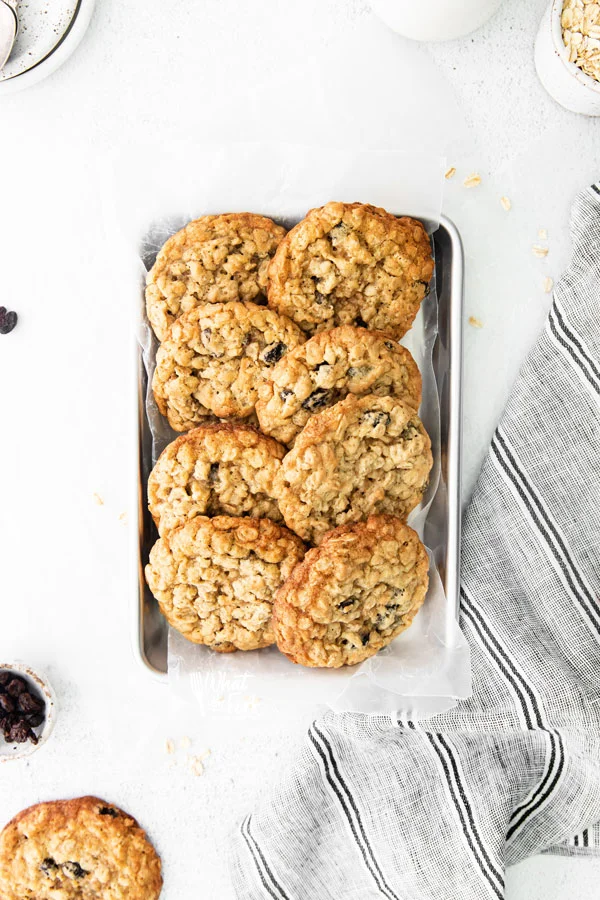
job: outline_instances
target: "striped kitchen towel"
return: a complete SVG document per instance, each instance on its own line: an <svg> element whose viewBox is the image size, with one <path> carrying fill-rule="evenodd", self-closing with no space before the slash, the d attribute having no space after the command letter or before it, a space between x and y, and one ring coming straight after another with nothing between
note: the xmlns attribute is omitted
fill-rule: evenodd
<svg viewBox="0 0 600 900"><path fill-rule="evenodd" d="M324 900L335 897L345 900L441 900L503 898L505 867L539 852L596 856L600 851L600 190L597 185L577 197L572 213L573 260L557 286L546 328L525 362L499 426L464 521L461 624L471 646L475 694L449 712L421 722L411 721L410 710L401 710L397 718L331 714L313 724L297 762L245 820L234 837L232 871L239 900Z"/></svg>

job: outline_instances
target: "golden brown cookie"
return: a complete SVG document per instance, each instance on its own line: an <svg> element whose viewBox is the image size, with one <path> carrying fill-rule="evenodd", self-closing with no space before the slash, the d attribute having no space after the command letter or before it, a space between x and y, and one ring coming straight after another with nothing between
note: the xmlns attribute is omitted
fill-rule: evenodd
<svg viewBox="0 0 600 900"><path fill-rule="evenodd" d="M287 354L271 370L260 388L256 411L261 429L283 443L291 446L299 433L314 413L331 406L349 394L361 396L368 394L398 397L418 409L421 399L421 375L412 356L408 350L389 338L385 333L345 325L328 331L321 332Z"/></svg>
<svg viewBox="0 0 600 900"><path fill-rule="evenodd" d="M283 521L274 492L275 478L286 450L282 445L249 426L218 423L199 427L181 436L167 446L155 464L148 481L148 506L161 536L165 536L175 528L198 515L213 516L217 515L248 516Z"/></svg>
<svg viewBox="0 0 600 900"><path fill-rule="evenodd" d="M298 327L286 317L253 303L232 302L228 303L206 303L179 317L174 323L158 350L152 385L155 398L161 413L167 416L170 426L177 431L186 431L214 415L220 418L243 418L253 413L259 386L268 370L280 360L284 354L304 341L304 336Z"/></svg>
<svg viewBox="0 0 600 900"><path fill-rule="evenodd" d="M330 202L323 207L310 210L306 217L287 234L280 244L269 267L268 302L272 308L288 316L310 335L346 323L386 332L399 340L410 328L423 300L433 273L433 261L430 241L422 224L417 220L405 217L398 218L380 208L358 203L349 204Z"/></svg>
<svg viewBox="0 0 600 900"><path fill-rule="evenodd" d="M294 662L311 667L337 667L357 664L378 652L409 626L424 601L427 592L429 563L426 550L414 531L394 516L370 516L367 521L334 529L325 536L319 547L308 551L303 562L298 564L277 593L273 613L273 625L278 648Z"/></svg>
<svg viewBox="0 0 600 900"><path fill-rule="evenodd" d="M0 835L0 900L86 900L91 897L100 900L156 900L162 891L161 861L144 831L132 817L117 807L95 797L88 796L70 800L41 803L24 810L8 823Z"/></svg>
<svg viewBox="0 0 600 900"><path fill-rule="evenodd" d="M387 513L405 519L422 498L432 465L431 441L413 407L396 398L370 395L359 397L349 395L346 399L312 417L297 438L294 447L283 460L277 487L280 508L287 526L307 541L318 544L326 532L339 525L349 524L375 513Z"/></svg>
<svg viewBox="0 0 600 900"><path fill-rule="evenodd" d="M220 652L256 649L270 645L274 641L271 622L272 602L276 590L304 555L304 547L300 539L285 528L268 519L240 518L219 516L214 518L195 518L158 541L151 550L149 563L146 567L146 579L169 624L194 643L207 645Z"/></svg>
<svg viewBox="0 0 600 900"><path fill-rule="evenodd" d="M203 216L191 222L166 241L147 277L146 302L148 318L159 340L164 340L168 330L178 316L205 302L251 301L266 293L268 266L276 248L285 234L285 229L263 216L247 213Z"/></svg>

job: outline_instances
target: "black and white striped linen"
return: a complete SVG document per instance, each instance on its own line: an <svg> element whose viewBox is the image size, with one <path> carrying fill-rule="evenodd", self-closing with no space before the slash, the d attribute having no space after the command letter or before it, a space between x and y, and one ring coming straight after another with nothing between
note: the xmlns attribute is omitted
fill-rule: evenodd
<svg viewBox="0 0 600 900"><path fill-rule="evenodd" d="M524 364L496 434L464 522L461 624L472 649L474 695L447 713L419 722L411 721L410 710L400 710L396 719L331 714L312 725L296 764L242 826L233 843L233 878L239 900L289 900L339 898L346 900L426 900L503 898L505 867L538 852L589 856L600 851L600 189L595 185L577 198L572 213L573 258L556 289L546 328Z"/></svg>

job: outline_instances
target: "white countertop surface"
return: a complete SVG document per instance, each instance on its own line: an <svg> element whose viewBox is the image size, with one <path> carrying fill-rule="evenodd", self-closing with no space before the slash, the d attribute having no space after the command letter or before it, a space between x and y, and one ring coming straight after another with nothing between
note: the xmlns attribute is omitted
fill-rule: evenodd
<svg viewBox="0 0 600 900"><path fill-rule="evenodd" d="M124 293L114 264L114 237L106 227L104 163L115 149L130 144L153 146L183 137L199 141L268 139L397 147L421 141L437 147L449 142L448 161L459 173L446 187L444 209L464 233L467 264L466 316L477 316L483 328L465 327L465 498L470 489L511 382L550 302L541 285L546 274L557 278L568 255L568 207L575 191L600 175L600 121L577 117L557 107L540 87L533 68L532 45L545 0L508 0L488 27L464 40L427 47L407 44L372 18L364 0L264 0L251 4L236 0L166 3L161 0L100 1L88 33L70 62L43 84L1 100L0 301L20 314L17 330L0 338L3 423L0 451L0 598L0 657L19 657L48 671L62 706L54 738L28 762L0 766L1 820L42 799L92 792L125 806L148 828L165 862L165 900L232 899L223 859L227 834L280 764L290 757L304 725L249 727L246 722L204 721L189 714L133 662L129 637L128 525L119 519L130 497L129 336ZM506 897L514 900L597 898L600 862L539 857L509 871ZM412 90L404 63L414 57L428 77L444 80L456 96L456 108L423 112L426 129L403 117L403 95ZM173 769L163 748L166 738L191 737L194 753L211 748L202 777L191 775L182 750ZM539 228L548 229L549 256L540 261L530 253ZM467 191L461 181L476 170L483 184ZM510 214L499 206L502 194L513 201Z"/></svg>

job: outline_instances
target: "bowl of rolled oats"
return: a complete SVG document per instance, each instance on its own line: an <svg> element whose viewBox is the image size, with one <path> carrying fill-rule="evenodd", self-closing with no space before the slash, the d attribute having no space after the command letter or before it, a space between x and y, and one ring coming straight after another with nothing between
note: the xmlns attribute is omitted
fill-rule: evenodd
<svg viewBox="0 0 600 900"><path fill-rule="evenodd" d="M539 78L550 95L565 108L574 112L592 116L600 116L600 3L592 0L553 0L548 7L541 22L535 45L535 63Z"/></svg>

